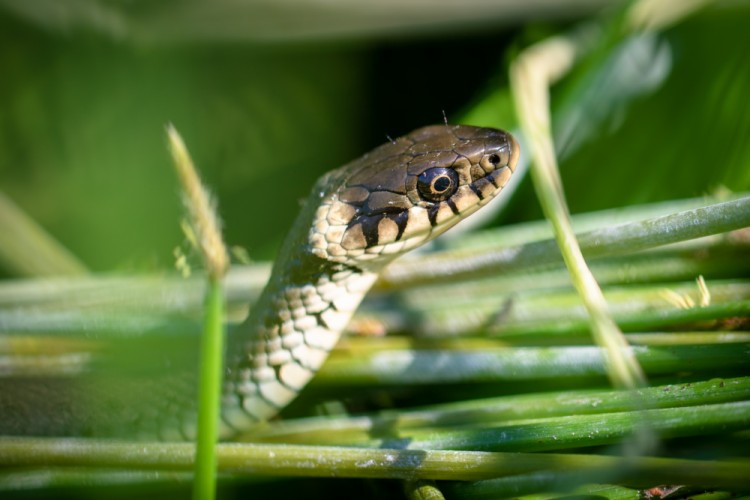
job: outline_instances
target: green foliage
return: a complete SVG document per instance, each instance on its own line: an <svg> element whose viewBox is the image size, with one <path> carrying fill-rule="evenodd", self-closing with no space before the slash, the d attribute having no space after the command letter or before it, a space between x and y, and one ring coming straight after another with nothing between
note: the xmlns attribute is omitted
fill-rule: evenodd
<svg viewBox="0 0 750 500"><path fill-rule="evenodd" d="M619 90L630 95L630 100L613 107L605 102L589 102L589 110L604 107L607 111L605 119L583 147L565 156L561 167L569 202L574 212L668 199L700 196L721 188L737 191L746 190L750 184L750 143L745 139L750 132L750 114L746 105L750 86L750 56L741 48L747 42L746 24L750 15L748 9L719 9L703 13L663 33L648 37L640 51L652 50L651 54L636 53L637 48L621 61L630 66L633 87L643 86L644 95L638 97L636 88ZM623 42L604 55L600 63L586 66L589 73L601 70L616 51L629 42ZM647 75L655 73L658 65L666 65L663 84L649 85ZM578 88L580 94L587 92L600 96L606 89ZM569 106L585 101L585 96L571 94L575 99ZM570 81L580 83L585 76L574 74Z"/></svg>
<svg viewBox="0 0 750 500"><path fill-rule="evenodd" d="M433 338L346 340L318 378L280 422L256 429L246 439L276 443L339 444L355 449L224 445L219 452L226 492L348 498L363 483L274 481L270 486L248 483L247 475L304 475L409 478L416 462L424 479L486 479L516 471L516 475L472 483L434 483L452 497L592 495L634 499L638 488L701 478L703 484L739 490L741 462L722 461L722 457L747 458L748 418L747 365L748 270L742 232L667 250L596 260L594 270L656 387L635 397L609 392L566 274L549 259L542 270L526 263L519 273L441 285L411 261L420 286L392 285L371 296L363 314L391 331L428 334ZM429 37L417 42L405 36L392 42L267 45L255 43L156 43L134 37L119 41L85 31L47 31L2 12L0 18L0 180L5 192L93 270L170 269L173 247L180 243L178 198L163 139L164 123L176 123L220 204L228 242L246 247L253 258L269 260L314 179L396 132L439 119L441 110L472 124L514 129L513 105L503 75L514 38L569 32L564 22L478 35L465 26L463 38ZM587 26L607 33L554 91L552 103L567 199L575 212L750 190L750 67L746 47L750 8L738 5L707 10L663 33L622 38L613 18L594 19ZM192 283L134 279L63 282L43 287L35 282L6 282L0 288L0 365L27 381L43 375L70 376L67 354L104 353L110 375L160 367L159 349L194 336L200 293ZM166 487L175 495L183 494L192 455L190 447L51 441L0 441L0 489L77 495L80 484L95 486L87 492L130 496ZM509 230L496 229L446 245L482 257L547 237L537 223ZM643 418L661 433L663 459L630 463L634 469L612 468L615 453L648 449L633 431ZM389 465L384 443L393 447L558 450L567 455L500 455L404 450L398 471ZM537 203L527 181L522 183L502 221L538 219ZM241 269L243 286L227 287L235 310L258 290L267 267ZM677 307L673 301L700 302L694 277L704 275L714 300L707 307ZM580 218L584 230L612 225L615 213ZM392 496L399 488L372 481L369 496ZM310 415L345 410L379 410L364 417ZM134 2L129 11L142 21L159 12ZM585 461L604 475L568 472ZM447 270L439 255L418 259ZM268 459L279 450L289 466ZM409 367L404 377L383 367ZM97 361L81 368L99 375ZM162 396L142 395L146 405ZM147 463L154 471L132 470ZM676 201L667 212L683 210Z"/></svg>

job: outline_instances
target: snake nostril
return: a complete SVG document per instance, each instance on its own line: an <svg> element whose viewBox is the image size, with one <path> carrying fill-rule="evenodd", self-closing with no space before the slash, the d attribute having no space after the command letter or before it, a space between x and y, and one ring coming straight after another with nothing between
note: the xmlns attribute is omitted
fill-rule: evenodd
<svg viewBox="0 0 750 500"><path fill-rule="evenodd" d="M492 154L488 157L488 161L492 164L496 166L500 163L501 160L499 155L497 154Z"/></svg>

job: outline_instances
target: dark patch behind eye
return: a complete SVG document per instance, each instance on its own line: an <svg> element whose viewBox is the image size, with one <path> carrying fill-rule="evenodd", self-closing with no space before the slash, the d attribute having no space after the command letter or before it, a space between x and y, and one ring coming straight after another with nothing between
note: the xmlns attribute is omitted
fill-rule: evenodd
<svg viewBox="0 0 750 500"><path fill-rule="evenodd" d="M370 216L366 215L356 216L349 225L350 227L360 223L365 240L367 248L377 245L379 237L378 230L378 225L383 216L383 215L378 214Z"/></svg>
<svg viewBox="0 0 750 500"><path fill-rule="evenodd" d="M367 212L371 215L379 213L398 213L408 209L413 205L407 197L403 195L395 194L391 192L383 191L376 191L371 194L365 205Z"/></svg>
<svg viewBox="0 0 750 500"><path fill-rule="evenodd" d="M395 222L398 228L398 232L395 241L400 241L401 237L402 237L408 222L409 214L407 211L402 211L401 213L394 215L388 215L387 217Z"/></svg>

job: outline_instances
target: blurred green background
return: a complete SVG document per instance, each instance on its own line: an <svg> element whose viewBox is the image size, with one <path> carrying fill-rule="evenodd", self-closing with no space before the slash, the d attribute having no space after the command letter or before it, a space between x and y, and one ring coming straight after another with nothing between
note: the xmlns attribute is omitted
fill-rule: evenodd
<svg viewBox="0 0 750 500"><path fill-rule="evenodd" d="M451 122L499 93L507 104L507 64L522 45L601 14L602 1L507 3L372 4L299 2L119 2L91 1L28 2L2 0L0 12L0 189L94 271L171 269L173 248L183 241L178 224L181 211L175 179L165 147L164 124L173 122L185 139L203 175L218 200L228 243L245 247L253 259L270 259L315 178L386 140L447 116ZM749 8L735 5L712 8L663 35L657 41L668 55L664 78L615 104L597 75L606 69L615 48L606 46L591 56L555 91L555 106L563 113L585 104L583 118L594 123L562 165L570 204L574 212L676 197L699 196L722 185L736 191L750 188L750 57L747 53ZM539 217L532 191L526 182L503 221ZM506 109L491 125L513 128Z"/></svg>

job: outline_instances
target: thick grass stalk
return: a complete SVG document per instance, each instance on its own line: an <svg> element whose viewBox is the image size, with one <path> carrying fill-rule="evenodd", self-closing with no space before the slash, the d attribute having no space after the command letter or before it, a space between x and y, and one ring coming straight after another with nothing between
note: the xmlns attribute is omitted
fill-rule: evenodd
<svg viewBox="0 0 750 500"><path fill-rule="evenodd" d="M371 446L392 447L407 437L409 449L453 449L483 451L558 451L599 446L614 446L625 443L639 432L643 421L647 421L654 438L674 438L716 434L744 430L750 423L750 400L731 403L624 412L595 415L577 415L547 419L509 422L494 426L484 424L481 428L448 430L438 428L412 431L397 439L378 439L371 442Z"/></svg>
<svg viewBox="0 0 750 500"><path fill-rule="evenodd" d="M628 391L594 390L556 391L485 398L383 412L369 415L338 417L317 417L277 422L262 426L242 436L242 440L304 444L328 444L349 445L367 441L377 435L380 428L399 435L406 435L413 429L442 427L446 429L462 426L476 426L544 419L553 423L555 417L626 412L633 406L633 397ZM716 404L750 400L750 377L741 377L656 386L640 389L638 397L645 408L674 408Z"/></svg>
<svg viewBox="0 0 750 500"><path fill-rule="evenodd" d="M712 461L643 457L625 459L611 456L593 455L424 450L350 448L318 446L273 445L230 443L216 445L218 471L238 477L279 476L455 480L466 481L486 479L547 470L577 470L636 479L640 482L690 484L735 488L746 487L746 472L749 464L746 460ZM186 471L192 469L194 460L194 445L187 443L131 443L81 439L11 438L0 437L0 467L72 466L123 469Z"/></svg>
<svg viewBox="0 0 750 500"><path fill-rule="evenodd" d="M588 332L588 317L580 297L566 287L551 290L537 289L516 292L512 290L478 285L477 289L463 295L452 287L416 290L414 294L404 295L405 311L383 312L384 319L392 329L403 331L416 330L426 337L446 337L484 332L505 340L519 340L523 337L530 338L558 337L558 342L568 343L565 339ZM700 304L701 292L696 282L658 282L645 285L609 286L605 292L610 311L622 329L633 332L657 330L672 325L691 325L696 329L703 329L713 321L734 317L741 318L750 315L750 283L744 280L717 280L709 279L710 304ZM461 296L452 303L447 303L446 298ZM413 321L413 317L425 318L418 323ZM500 285L507 280L498 280ZM435 296L432 302L426 301Z"/></svg>
<svg viewBox="0 0 750 500"><path fill-rule="evenodd" d="M350 357L344 355L332 357L319 372L314 383L324 385L428 385L452 383L461 383L577 380L588 379L592 382L600 382L607 372L606 362L601 348L593 346L541 347L485 347L475 349L459 348L450 350L436 349L398 349L376 350ZM743 370L750 360L749 344L733 344L703 345L636 346L629 349L650 375L666 375L683 372L716 374L718 366L723 370Z"/></svg>
<svg viewBox="0 0 750 500"><path fill-rule="evenodd" d="M743 431L750 422L750 408L747 401L741 402L647 410L643 413L629 412L587 414L537 419L517 419L491 422L486 419L468 422L463 426L448 426L439 421L434 427L406 428L395 425L386 433L376 427L370 427L366 430L329 429L327 435L311 433L293 435L288 433L267 441L312 445L355 446L373 448L404 446L410 449L455 449L479 451L527 452L534 451L540 452L561 451L597 446L620 447L632 439L643 419L649 418L653 437L662 438L684 438ZM386 437L394 434L397 429L399 438Z"/></svg>

